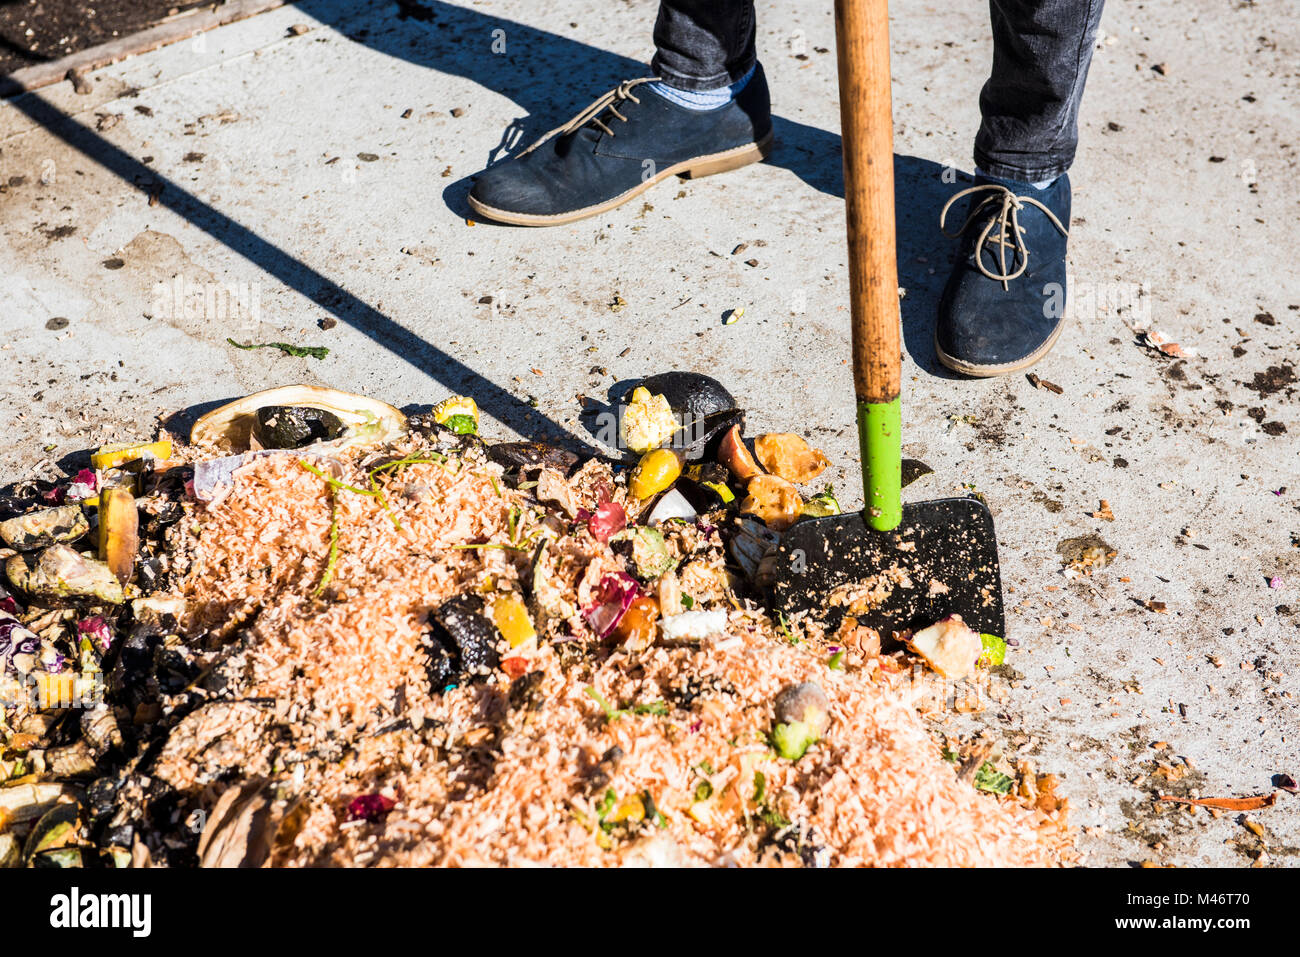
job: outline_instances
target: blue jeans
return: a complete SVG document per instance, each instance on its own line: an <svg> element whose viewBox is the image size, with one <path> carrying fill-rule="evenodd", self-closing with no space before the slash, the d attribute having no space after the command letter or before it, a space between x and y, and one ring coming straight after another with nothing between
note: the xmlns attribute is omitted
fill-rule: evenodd
<svg viewBox="0 0 1300 957"><path fill-rule="evenodd" d="M993 176L1027 182L1049 180L1067 171L1074 159L1078 137L1077 117L1104 0L990 0L994 52L991 76L980 93L981 126L975 140L974 157L977 167ZM657 51L651 65L654 72L672 86L689 90L715 89L741 79L756 61L754 0L661 0L653 35Z"/></svg>

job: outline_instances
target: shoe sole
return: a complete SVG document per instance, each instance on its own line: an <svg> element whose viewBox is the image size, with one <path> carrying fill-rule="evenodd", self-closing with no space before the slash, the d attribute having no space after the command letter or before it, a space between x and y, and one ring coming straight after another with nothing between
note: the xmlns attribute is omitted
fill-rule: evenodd
<svg viewBox="0 0 1300 957"><path fill-rule="evenodd" d="M1017 372L1031 367L1043 358L1052 348L1063 330L1065 323L1058 324L1044 344L1025 358L1010 363L989 365L968 363L950 356L940 347L936 333L934 340L934 347L939 360L946 368L971 377L986 378L999 376Z"/></svg>
<svg viewBox="0 0 1300 957"><path fill-rule="evenodd" d="M602 213L622 205L646 191L661 181L675 175L694 179L729 171L763 160L771 153L774 133L770 132L758 142L716 153L708 154L675 164L610 200L564 213L544 215L513 212L492 207L469 196L468 203L472 210L483 218L510 225L533 226L550 226L567 224Z"/></svg>

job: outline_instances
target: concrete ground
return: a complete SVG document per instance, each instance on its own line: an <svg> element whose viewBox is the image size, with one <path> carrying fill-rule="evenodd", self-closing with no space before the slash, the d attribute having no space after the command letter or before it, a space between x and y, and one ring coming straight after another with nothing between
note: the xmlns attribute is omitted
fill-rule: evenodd
<svg viewBox="0 0 1300 957"><path fill-rule="evenodd" d="M318 382L421 406L462 390L480 399L489 434L560 435L595 443L581 399L596 409L617 383L669 368L692 368L718 375L749 409L750 431L802 430L828 452L844 503L861 505L853 430L832 5L760 2L759 48L773 87L781 146L769 162L723 177L663 184L633 204L590 221L542 231L466 221L469 178L502 150L555 126L649 59L654 0L370 4L308 0L96 72L86 95L63 83L0 105L1 482L77 460L77 451L153 431L157 418L284 382ZM1072 243L1075 318L1036 373L1060 391L1012 378L962 382L939 369L931 345L932 316L951 246L936 230L937 211L966 169L991 47L982 5L899 0L892 4L907 453L935 470L904 493L917 499L980 490L997 516L1013 649L998 682L1007 699L981 714L950 719L956 729L989 728L1007 748L1062 776L1090 863L1295 864L1300 826L1293 795L1255 814L1262 838L1237 819L1154 805L1155 790L1220 797L1268 793L1272 774L1300 772L1296 677L1300 672L1300 429L1293 364L1300 297L1295 184L1300 143L1300 24L1275 0L1111 0L1083 106ZM328 346L324 361L230 348L225 338ZM1062 565L1095 535L1116 555L1087 576ZM744 306L743 320L723 327L723 312Z"/></svg>

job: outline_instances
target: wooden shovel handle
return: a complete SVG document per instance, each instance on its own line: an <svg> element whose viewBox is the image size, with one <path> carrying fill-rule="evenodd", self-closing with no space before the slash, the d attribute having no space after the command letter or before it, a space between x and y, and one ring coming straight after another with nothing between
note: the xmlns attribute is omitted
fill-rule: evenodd
<svg viewBox="0 0 1300 957"><path fill-rule="evenodd" d="M887 0L835 0L844 182L846 200L854 379L858 401L876 404L897 400L901 390L901 343L895 239L892 114Z"/></svg>

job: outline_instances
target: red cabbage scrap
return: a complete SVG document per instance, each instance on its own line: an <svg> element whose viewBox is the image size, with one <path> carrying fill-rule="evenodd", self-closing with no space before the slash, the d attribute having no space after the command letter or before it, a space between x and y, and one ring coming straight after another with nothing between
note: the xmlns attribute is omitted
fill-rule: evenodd
<svg viewBox="0 0 1300 957"><path fill-rule="evenodd" d="M588 528L591 533L599 542L606 543L615 534L624 529L627 523L626 514L622 506L616 503L607 501L601 504L591 516L588 521Z"/></svg>
<svg viewBox="0 0 1300 957"><path fill-rule="evenodd" d="M31 655L36 654L40 647L40 641L37 635L26 628L18 619L7 613L0 613L0 675L17 672L12 660L18 654Z"/></svg>
<svg viewBox="0 0 1300 957"><path fill-rule="evenodd" d="M638 594L639 586L635 579L623 572L604 576L601 582L599 592L594 603L583 613L588 626L602 639L612 633Z"/></svg>
<svg viewBox="0 0 1300 957"><path fill-rule="evenodd" d="M65 500L80 501L94 496L100 488L98 475L95 471L88 469L81 469L67 488L64 496Z"/></svg>
<svg viewBox="0 0 1300 957"><path fill-rule="evenodd" d="M379 793L371 793L358 796L349 803L347 811L349 820L364 820L372 823L382 820L395 807L396 801Z"/></svg>
<svg viewBox="0 0 1300 957"><path fill-rule="evenodd" d="M77 622L76 627L79 637L84 637L88 639L101 651L108 651L112 644L113 636L106 620L100 616L91 616Z"/></svg>

